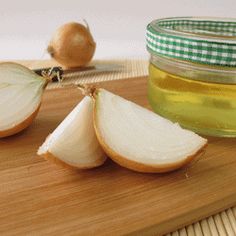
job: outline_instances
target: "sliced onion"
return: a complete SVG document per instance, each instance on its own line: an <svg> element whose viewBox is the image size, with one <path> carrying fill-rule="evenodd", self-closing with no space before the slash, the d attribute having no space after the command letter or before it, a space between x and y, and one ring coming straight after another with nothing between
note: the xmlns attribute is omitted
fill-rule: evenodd
<svg viewBox="0 0 236 236"><path fill-rule="evenodd" d="M0 66L0 137L4 137L12 135L19 132L27 127L31 124L38 112L41 102L43 91L47 83L47 79L39 76L29 69L21 65L14 63L1 63Z"/></svg>
<svg viewBox="0 0 236 236"><path fill-rule="evenodd" d="M201 152L206 145L207 140L190 131L183 129L177 124L171 122L144 108L122 98L103 89L99 89L97 93L94 112L94 123L97 136L100 143L104 150L114 161L123 166L130 169L142 172L167 172L178 168L188 163Z"/></svg>
<svg viewBox="0 0 236 236"><path fill-rule="evenodd" d="M64 166L77 168L82 169L86 169L95 167L99 166L104 163L106 158L105 154L100 146L96 137L93 125L93 102L92 97L86 96L62 122L46 140L42 146L38 149L38 154L46 158Z"/></svg>

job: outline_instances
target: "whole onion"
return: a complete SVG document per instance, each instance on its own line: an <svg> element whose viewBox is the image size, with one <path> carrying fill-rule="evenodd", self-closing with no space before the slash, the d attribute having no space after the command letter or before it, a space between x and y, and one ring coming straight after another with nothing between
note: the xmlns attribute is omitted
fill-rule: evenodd
<svg viewBox="0 0 236 236"><path fill-rule="evenodd" d="M81 24L75 22L71 22L61 26L56 31L51 40L47 49L48 53L57 61L62 65L69 68L75 67L79 67L84 66L90 62L93 56L95 51L96 45L90 32L88 25L85 26Z"/></svg>

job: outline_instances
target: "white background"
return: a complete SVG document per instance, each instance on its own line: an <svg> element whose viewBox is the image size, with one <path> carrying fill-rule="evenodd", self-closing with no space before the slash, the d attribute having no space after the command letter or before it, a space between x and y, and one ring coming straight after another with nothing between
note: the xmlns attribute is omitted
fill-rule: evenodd
<svg viewBox="0 0 236 236"><path fill-rule="evenodd" d="M145 48L145 26L152 20L157 18L175 16L209 16L236 17L236 0L139 0L119 0L115 1L109 0L101 0L97 1L87 0L65 0L31 1L27 0L15 1L11 0L5 1L0 0L1 5L0 10L0 60L19 59L44 59L49 56L44 52L52 34L58 26L71 21L82 21L83 17L89 23L92 33L97 44L96 58L116 58L125 57L129 58L138 57L146 57L147 55Z"/></svg>

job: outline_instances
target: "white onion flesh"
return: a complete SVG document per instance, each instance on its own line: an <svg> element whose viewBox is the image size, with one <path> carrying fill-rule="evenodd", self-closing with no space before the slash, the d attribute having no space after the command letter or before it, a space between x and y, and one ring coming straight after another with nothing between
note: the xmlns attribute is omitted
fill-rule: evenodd
<svg viewBox="0 0 236 236"><path fill-rule="evenodd" d="M122 98L103 89L100 89L97 95L95 111L95 124L101 144L105 144L105 148L108 147L117 156L123 157L126 159L147 165L158 165L169 164L181 161L190 156L196 154L199 149L206 145L207 140L190 131L183 129L177 124L171 122L144 108Z"/></svg>
<svg viewBox="0 0 236 236"><path fill-rule="evenodd" d="M96 137L93 125L93 100L87 95L73 110L62 122L46 140L44 144L40 147L38 151L38 155L42 155L48 152L65 163L72 166L78 167L94 167L103 164L106 158L105 154L99 144Z"/></svg>
<svg viewBox="0 0 236 236"><path fill-rule="evenodd" d="M8 130L13 128L17 125L21 123L26 119L39 107L41 100L45 84L46 84L46 79L37 75L25 67L18 64L12 63L2 63L0 66L0 131Z"/></svg>

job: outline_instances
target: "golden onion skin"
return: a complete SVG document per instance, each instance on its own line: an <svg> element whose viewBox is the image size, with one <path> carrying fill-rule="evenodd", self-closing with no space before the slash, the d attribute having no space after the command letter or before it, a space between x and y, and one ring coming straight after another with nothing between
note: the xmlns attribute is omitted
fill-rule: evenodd
<svg viewBox="0 0 236 236"><path fill-rule="evenodd" d="M91 34L88 25L87 27L81 24L75 22L71 22L61 26L57 30L53 36L51 40L47 49L48 53L58 62L65 67L69 68L86 66L85 65L91 61L94 54L96 48L96 44Z"/></svg>

